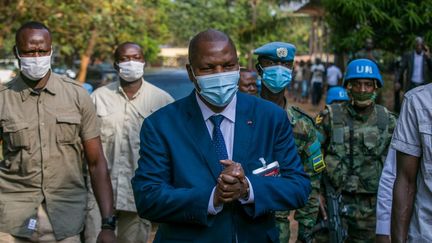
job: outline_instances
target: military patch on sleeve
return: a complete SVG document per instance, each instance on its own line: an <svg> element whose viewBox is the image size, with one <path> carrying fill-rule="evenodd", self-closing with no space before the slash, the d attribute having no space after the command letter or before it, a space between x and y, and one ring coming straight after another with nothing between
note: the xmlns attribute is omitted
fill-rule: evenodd
<svg viewBox="0 0 432 243"><path fill-rule="evenodd" d="M323 158L322 154L319 154L319 155L313 158L313 168L316 173L321 173L319 172L323 171L326 166L324 161Z"/></svg>

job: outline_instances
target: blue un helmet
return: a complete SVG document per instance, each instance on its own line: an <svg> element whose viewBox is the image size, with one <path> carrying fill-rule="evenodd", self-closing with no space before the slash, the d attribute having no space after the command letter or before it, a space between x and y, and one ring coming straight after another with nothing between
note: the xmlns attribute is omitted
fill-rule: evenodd
<svg viewBox="0 0 432 243"><path fill-rule="evenodd" d="M359 78L371 79L376 80L377 85L380 89L383 85L383 81L379 70L377 64L373 61L369 59L356 59L350 62L349 62L346 70L344 78L343 85L345 88L347 85L349 80L354 79L361 79Z"/></svg>
<svg viewBox="0 0 432 243"><path fill-rule="evenodd" d="M326 100L326 104L331 104L336 101L348 101L349 99L347 92L344 87L339 86L335 86L337 87L333 87L328 90Z"/></svg>

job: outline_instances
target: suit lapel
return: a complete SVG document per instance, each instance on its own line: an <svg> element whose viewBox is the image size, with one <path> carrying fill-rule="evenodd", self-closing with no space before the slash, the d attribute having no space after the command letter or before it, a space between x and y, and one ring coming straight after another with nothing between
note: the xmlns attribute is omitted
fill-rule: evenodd
<svg viewBox="0 0 432 243"><path fill-rule="evenodd" d="M249 148L256 121L255 117L253 116L255 108L252 102L252 99L246 99L245 94L238 92L237 96L236 115L234 135L233 160L236 162L241 163L244 170L246 174L249 174L246 158L248 153L251 153Z"/></svg>
<svg viewBox="0 0 432 243"><path fill-rule="evenodd" d="M200 109L196 101L195 92L192 92L187 98L185 110L187 115L186 127L195 144L195 148L198 148L198 153L200 153L204 163L206 163L210 170L215 180L216 180L221 172L221 168L220 163L217 159L217 156L214 150L208 130L204 120Z"/></svg>

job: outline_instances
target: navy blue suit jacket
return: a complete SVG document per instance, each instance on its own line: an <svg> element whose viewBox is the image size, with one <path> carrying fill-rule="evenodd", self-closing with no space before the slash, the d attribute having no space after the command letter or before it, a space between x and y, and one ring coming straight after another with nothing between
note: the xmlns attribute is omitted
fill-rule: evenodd
<svg viewBox="0 0 432 243"><path fill-rule="evenodd" d="M310 192L310 182L303 169L295 145L290 124L284 111L274 104L249 95L237 93L237 101L234 136L233 161L241 163L254 191L255 203L242 205L238 202L224 205L223 210L216 215L208 215L208 204L212 190L217 183L217 179L221 171L221 167L214 150L209 133L193 92L189 96L175 102L159 110L144 120L141 132L140 158L138 168L132 182L137 209L141 217L160 223L155 242L235 242L235 238L240 242L278 242L278 231L274 223L274 211L294 209L304 206ZM267 162L279 161L281 177L267 177L254 175L251 171L262 166L259 160L262 156Z"/></svg>

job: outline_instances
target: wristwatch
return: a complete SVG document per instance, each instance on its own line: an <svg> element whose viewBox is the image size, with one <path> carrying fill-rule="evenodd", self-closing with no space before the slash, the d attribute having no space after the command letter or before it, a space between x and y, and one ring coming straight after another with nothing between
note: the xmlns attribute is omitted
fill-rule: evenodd
<svg viewBox="0 0 432 243"><path fill-rule="evenodd" d="M117 219L115 215L111 215L111 216L102 219L102 224L101 228L104 229L115 230L116 227Z"/></svg>

